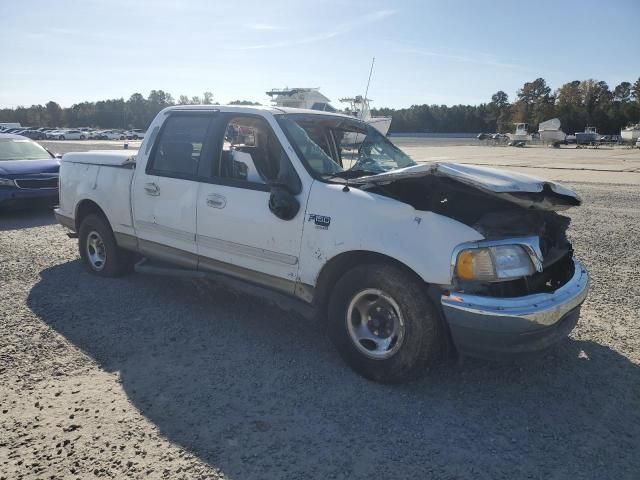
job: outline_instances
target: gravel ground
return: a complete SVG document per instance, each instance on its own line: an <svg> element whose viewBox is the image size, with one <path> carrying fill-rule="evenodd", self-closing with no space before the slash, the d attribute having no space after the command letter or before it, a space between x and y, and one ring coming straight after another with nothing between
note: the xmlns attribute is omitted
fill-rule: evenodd
<svg viewBox="0 0 640 480"><path fill-rule="evenodd" d="M510 363L495 363L471 359L449 363L410 386L386 386L368 382L347 369L334 351L319 325L262 299L231 290L219 284L134 275L115 280L92 277L81 268L75 240L67 238L48 211L0 215L0 479L41 478L231 478L235 479L332 478L475 478L479 479L552 478L635 479L640 478L640 325L640 191L637 187L576 183L586 206L571 211L574 248L593 276L593 286L580 321L570 339L545 354Z"/></svg>

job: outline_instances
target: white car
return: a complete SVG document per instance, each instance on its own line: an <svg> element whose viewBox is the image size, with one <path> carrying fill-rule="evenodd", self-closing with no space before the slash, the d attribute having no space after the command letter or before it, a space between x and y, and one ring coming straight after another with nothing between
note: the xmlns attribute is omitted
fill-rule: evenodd
<svg viewBox="0 0 640 480"><path fill-rule="evenodd" d="M116 130L106 130L102 132L101 133L99 137L99 138L105 140L124 140L125 136L123 132Z"/></svg>
<svg viewBox="0 0 640 480"><path fill-rule="evenodd" d="M59 130L52 134L47 137L52 138L59 140L82 140L86 139L86 133L80 130L70 129L64 130Z"/></svg>
<svg viewBox="0 0 640 480"><path fill-rule="evenodd" d="M146 133L144 130L140 129L133 129L131 130L123 132L127 139L140 140L144 139Z"/></svg>
<svg viewBox="0 0 640 480"><path fill-rule="evenodd" d="M468 355L505 355L543 349L565 338L576 324L589 284L587 271L575 258L566 234L570 220L556 212L581 204L576 192L560 184L513 172L453 163L417 164L375 129L357 118L319 111L268 107L176 106L159 112L150 127L139 150L65 153L60 166L60 206L55 212L58 221L78 235L80 256L89 272L108 278L135 270L144 273L228 279L258 285L290 297L325 316L330 337L345 360L364 377L383 382L398 382L414 378L451 346ZM357 145L345 143L346 137L360 138ZM137 255L146 259L133 265Z"/></svg>
<svg viewBox="0 0 640 480"><path fill-rule="evenodd" d="M90 139L99 139L102 132L101 130L93 130L89 132L87 138Z"/></svg>

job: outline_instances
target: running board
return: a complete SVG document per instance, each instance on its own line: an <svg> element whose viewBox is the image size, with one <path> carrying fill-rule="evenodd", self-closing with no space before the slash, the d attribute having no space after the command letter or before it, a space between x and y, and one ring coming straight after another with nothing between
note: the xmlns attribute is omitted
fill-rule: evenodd
<svg viewBox="0 0 640 480"><path fill-rule="evenodd" d="M138 273L166 276L178 277L188 279L201 279L210 280L221 283L230 288L241 291L250 295L254 295L271 302L283 310L293 310L305 317L309 319L317 319L318 310L315 307L297 298L267 287L235 278L227 274L201 271L181 268L165 264L160 266L154 265L148 258L144 257L134 265L134 271Z"/></svg>
<svg viewBox="0 0 640 480"><path fill-rule="evenodd" d="M178 277L187 278L207 278L208 275L204 272L195 270L186 269L169 266L159 266L151 264L150 260L145 257L135 264L134 271L138 273Z"/></svg>

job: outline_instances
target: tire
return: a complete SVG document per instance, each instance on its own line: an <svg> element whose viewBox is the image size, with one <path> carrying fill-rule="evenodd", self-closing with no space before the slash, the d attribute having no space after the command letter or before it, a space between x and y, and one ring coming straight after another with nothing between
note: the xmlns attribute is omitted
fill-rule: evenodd
<svg viewBox="0 0 640 480"><path fill-rule="evenodd" d="M84 140L87 138L83 135L81 135L80 138L80 140Z"/></svg>
<svg viewBox="0 0 640 480"><path fill-rule="evenodd" d="M64 135L60 135L59 138L59 140L66 140L66 137Z"/></svg>
<svg viewBox="0 0 640 480"><path fill-rule="evenodd" d="M136 135L134 135L133 138L134 140L138 140L140 138Z"/></svg>
<svg viewBox="0 0 640 480"><path fill-rule="evenodd" d="M125 140L125 136L120 136L119 140L120 139L121 140Z"/></svg>
<svg viewBox="0 0 640 480"><path fill-rule="evenodd" d="M89 272L102 277L117 277L132 271L134 257L132 253L118 247L110 226L103 216L89 213L82 221L78 233L80 255L85 266Z"/></svg>
<svg viewBox="0 0 640 480"><path fill-rule="evenodd" d="M428 298L423 282L410 272L392 264L378 263L357 266L344 274L336 284L331 294L328 309L328 333L341 356L356 372L368 379L383 383L400 383L414 380L438 359L445 341L442 325L437 312ZM359 342L354 338L364 331L378 341L391 340L386 351L377 351L378 344L366 338ZM372 321L362 325L359 305L367 305L365 311L374 314L367 317ZM395 329L385 320L394 317L390 322L404 325ZM396 334L385 336L392 329Z"/></svg>

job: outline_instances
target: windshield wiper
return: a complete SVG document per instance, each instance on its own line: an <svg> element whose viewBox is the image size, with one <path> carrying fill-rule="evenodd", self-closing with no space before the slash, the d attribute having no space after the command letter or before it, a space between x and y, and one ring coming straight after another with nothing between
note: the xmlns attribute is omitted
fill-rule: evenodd
<svg viewBox="0 0 640 480"><path fill-rule="evenodd" d="M375 175L379 173L384 173L382 172L378 172L370 170L360 169L351 169L335 173L331 175L323 175L324 180L333 180L338 178L341 179L346 180L363 176L368 175Z"/></svg>

